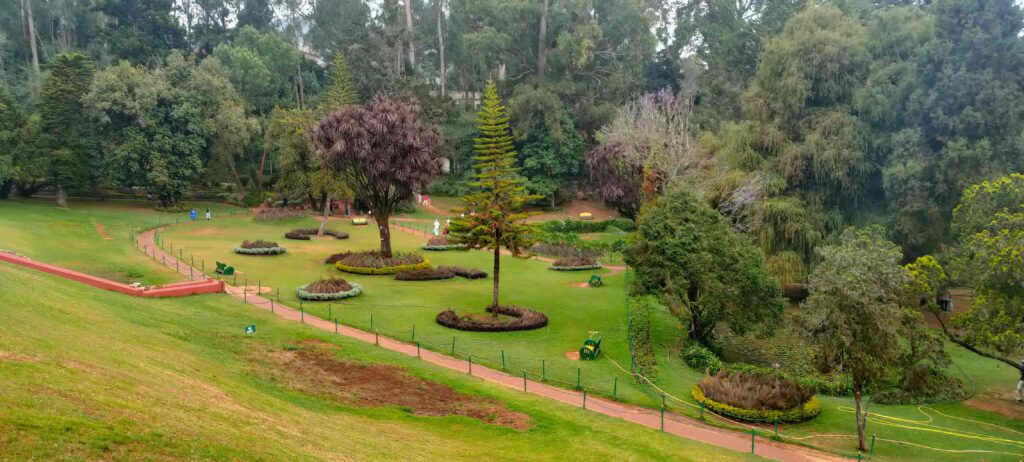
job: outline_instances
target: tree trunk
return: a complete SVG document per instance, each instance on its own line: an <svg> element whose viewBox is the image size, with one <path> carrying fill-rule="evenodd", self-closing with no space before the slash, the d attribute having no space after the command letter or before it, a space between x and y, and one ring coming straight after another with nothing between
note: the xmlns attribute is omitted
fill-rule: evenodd
<svg viewBox="0 0 1024 462"><path fill-rule="evenodd" d="M415 69L415 48L413 42L413 24L411 0L403 0L406 26L405 32L407 40L408 52L408 59L411 69Z"/></svg>
<svg viewBox="0 0 1024 462"><path fill-rule="evenodd" d="M297 89L297 103L299 109L304 109L304 87L301 72L301 65L297 63L297 71L296 75Z"/></svg>
<svg viewBox="0 0 1024 462"><path fill-rule="evenodd" d="M492 305L492 317L497 318L498 316L497 308L499 305L499 290L500 268L500 245L495 245L493 261L493 282Z"/></svg>
<svg viewBox="0 0 1024 462"><path fill-rule="evenodd" d="M545 73L546 61L546 36L547 20L549 5L549 0L542 0L542 8L540 18L538 38L537 74L539 78L543 79Z"/></svg>
<svg viewBox="0 0 1024 462"><path fill-rule="evenodd" d="M999 361L1018 369L1022 373L1024 373L1024 362L1018 363L1008 358L1003 357L983 351L971 344L955 336L948 328L938 313L933 310L929 310L937 320L943 332L950 341L980 356Z"/></svg>
<svg viewBox="0 0 1024 462"><path fill-rule="evenodd" d="M257 189L261 196L263 192L264 177L264 173L265 167L268 151L267 146L264 139L259 167L257 174Z"/></svg>
<svg viewBox="0 0 1024 462"><path fill-rule="evenodd" d="M67 194L63 186L58 185L56 192L56 202L57 206L63 208L67 208Z"/></svg>
<svg viewBox="0 0 1024 462"><path fill-rule="evenodd" d="M8 199L13 185L13 181L9 180L5 180L7 181L0 182L0 199Z"/></svg>
<svg viewBox="0 0 1024 462"><path fill-rule="evenodd" d="M438 0L437 5L437 32L438 40L439 62L440 96L443 98L448 94L446 88L447 84L446 80L447 76L446 72L445 51L445 47L443 29L443 24L444 14L443 10L444 4L444 0Z"/></svg>
<svg viewBox="0 0 1024 462"><path fill-rule="evenodd" d="M858 437L858 446L861 452L867 452L866 435L866 423L867 418L865 410L862 407L862 390L859 385L855 385L854 393L856 416L856 422Z"/></svg>
<svg viewBox="0 0 1024 462"><path fill-rule="evenodd" d="M323 213L322 221L317 234L319 236L323 236L326 227L328 222L328 218L330 214L330 195L326 194L324 198Z"/></svg>
<svg viewBox="0 0 1024 462"><path fill-rule="evenodd" d="M31 0L22 0L22 8L25 18L31 58L34 75L34 81L32 86L33 90L40 76L40 69L37 46L36 39L36 32L32 9Z"/></svg>
<svg viewBox="0 0 1024 462"><path fill-rule="evenodd" d="M231 172L236 182L240 195L243 199L246 195L246 192L243 184L237 171L235 163L232 159L227 160Z"/></svg>
<svg viewBox="0 0 1024 462"><path fill-rule="evenodd" d="M389 217L386 215L381 215L377 213L374 213L374 218L376 221L380 237L380 249L381 255L385 258L391 258L392 256L391 239L389 225Z"/></svg>

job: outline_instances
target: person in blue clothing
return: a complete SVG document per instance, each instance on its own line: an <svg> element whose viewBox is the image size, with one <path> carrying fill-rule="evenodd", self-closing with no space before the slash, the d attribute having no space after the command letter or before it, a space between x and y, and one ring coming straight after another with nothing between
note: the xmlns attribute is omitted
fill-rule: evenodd
<svg viewBox="0 0 1024 462"><path fill-rule="evenodd" d="M189 216L191 221L196 221L197 217L197 213L195 209L191 209Z"/></svg>

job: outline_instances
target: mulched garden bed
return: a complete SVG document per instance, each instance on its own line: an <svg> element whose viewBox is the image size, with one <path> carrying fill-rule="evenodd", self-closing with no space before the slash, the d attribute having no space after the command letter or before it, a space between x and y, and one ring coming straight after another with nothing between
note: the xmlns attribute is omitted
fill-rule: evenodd
<svg viewBox="0 0 1024 462"><path fill-rule="evenodd" d="M500 315L496 318L492 316L475 314L460 315L452 310L443 311L437 315L436 322L443 326L458 330L482 332L499 332L532 330L544 327L549 323L547 316L537 311L527 308L509 305L500 305L495 311L492 306L487 308L488 312L496 312Z"/></svg>
<svg viewBox="0 0 1024 462"><path fill-rule="evenodd" d="M553 262L549 269L560 271L576 271L598 269L603 266L593 258L585 257L573 257L560 259Z"/></svg>
<svg viewBox="0 0 1024 462"><path fill-rule="evenodd" d="M777 422L795 423L811 419L820 414L820 402L814 394L814 389L782 376L749 372L733 372L721 371L716 374L706 376L690 391L695 400L716 413L747 421L772 423Z"/></svg>
<svg viewBox="0 0 1024 462"><path fill-rule="evenodd" d="M320 230L316 228L312 228L308 229L296 229L285 233L285 238L296 240L310 240L312 236L316 236ZM350 234L340 231L325 229L323 234L326 236L331 236L337 239L348 239Z"/></svg>
<svg viewBox="0 0 1024 462"><path fill-rule="evenodd" d="M239 254L250 255L276 255L285 253L286 249L280 246L275 242L262 240L250 241L243 241L243 243L239 246L234 248L234 251Z"/></svg>
<svg viewBox="0 0 1024 462"><path fill-rule="evenodd" d="M321 279L299 287L297 290L297 297L303 300L318 301L325 301L336 300L353 297L362 293L362 287L360 284L349 282L343 279L331 277L326 279Z"/></svg>
<svg viewBox="0 0 1024 462"><path fill-rule="evenodd" d="M341 271L358 274L374 275L391 274L430 268L430 261L417 254L399 253L394 253L392 257L388 258L382 256L379 251L364 251L362 252L351 252L333 255L327 261L334 260L335 267Z"/></svg>
<svg viewBox="0 0 1024 462"><path fill-rule="evenodd" d="M421 247L425 250L434 251L461 250L467 247L463 244L454 244L449 242L447 236L434 236L426 244Z"/></svg>
<svg viewBox="0 0 1024 462"><path fill-rule="evenodd" d="M400 272L395 274L394 279L404 281L418 281L441 280L454 278L456 275L454 271L449 267L439 267L437 268L428 268L416 270Z"/></svg>

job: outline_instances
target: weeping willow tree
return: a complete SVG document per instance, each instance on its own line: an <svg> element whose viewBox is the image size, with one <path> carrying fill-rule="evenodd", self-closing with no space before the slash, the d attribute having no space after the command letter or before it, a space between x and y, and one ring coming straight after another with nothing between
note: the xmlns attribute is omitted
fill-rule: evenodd
<svg viewBox="0 0 1024 462"><path fill-rule="evenodd" d="M758 202L761 223L751 233L768 256L766 264L775 276L784 281L799 281L806 278L808 264L814 260L814 248L824 243L827 236L841 229L845 221L844 212L863 206L869 201L872 178L877 172L867 154L865 125L849 109L855 91L865 79L870 56L864 29L857 20L830 6L810 6L790 20L783 31L766 45L751 86L744 96L744 111L748 121L724 124L716 134L707 136L703 144L718 159L737 169L762 175L766 198Z"/></svg>

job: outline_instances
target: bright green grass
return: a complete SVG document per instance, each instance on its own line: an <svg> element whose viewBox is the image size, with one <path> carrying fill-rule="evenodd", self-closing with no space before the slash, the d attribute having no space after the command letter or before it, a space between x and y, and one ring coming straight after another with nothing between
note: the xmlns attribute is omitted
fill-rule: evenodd
<svg viewBox="0 0 1024 462"><path fill-rule="evenodd" d="M0 460L588 460L755 460L752 456L700 444L507 389L435 367L410 358L274 317L222 295L197 296L181 299L139 299L100 290L0 262L0 414ZM350 361L395 363L422 377L448 384L462 392L497 398L511 409L530 415L531 428L523 432L462 417L422 417L394 407L358 408L294 391L259 374L260 364L251 362L254 352L280 349L311 337L339 345L338 356ZM254 336L245 336L242 327L254 321L259 329Z"/></svg>
<svg viewBox="0 0 1024 462"><path fill-rule="evenodd" d="M53 206L50 200L13 199L0 201L0 249L12 250L34 259L122 282L141 282L145 284L158 284L178 280L173 271L153 264L145 255L135 250L128 238L132 226L147 226L160 222L174 222L176 217L184 220L187 214L174 214L157 212L147 203L113 200L104 202L71 200L69 209L60 209ZM197 211L201 214L210 206L217 216L242 210L218 204L197 204ZM112 240L106 240L99 234L93 221L102 225Z"/></svg>
<svg viewBox="0 0 1024 462"><path fill-rule="evenodd" d="M416 325L416 337L438 351L450 350L453 335L460 358L473 353L475 362L500 367L501 352L505 351L507 364L517 372L523 368L540 375L543 363L548 377L572 385L576 382L577 365L582 367L582 384L610 393L616 376L619 399L654 407L662 400L656 392L630 384L630 378L611 363L612 358L628 369L629 358L624 305L623 274L605 276L606 287L598 289L575 288L571 284L585 281L591 272L565 273L549 271L546 263L503 257L503 302L530 306L544 311L552 319L550 328L535 332L488 334L453 332L433 323L435 314L445 307L478 310L489 301L491 280L468 281L400 282L385 276L347 275L318 262L333 252L374 248L378 240L374 227L353 227L337 220L331 226L353 234L349 240L315 239L311 241L289 241L282 234L289 229L317 225L313 218L277 223L256 223L242 216L178 226L163 234L167 242L208 263L216 259L229 262L244 273L238 281L280 288L282 301L296 307L294 288L320 276L338 275L363 284L367 293L344 303L305 303L306 312L326 318L328 311L344 323L368 329L372 313L376 330L401 339L411 339L412 325ZM667 313L657 313L653 325L660 367L658 385L673 395L690 402L689 390L702 374L684 367L674 351L680 330L677 320ZM1008 398L1017 376L1013 369L950 346L949 351L967 377L982 393L1000 392L1000 404L1015 406ZM1015 452L1012 447L912 429L872 424L868 431L884 438L955 450L973 449ZM809 423L781 428L785 435L854 434L852 415L839 409L852 406L852 399L824 398L822 415ZM1020 460L1010 455L945 453L879 441L875 455L881 460ZM958 404L932 407L948 414L1024 431L1024 423ZM490 254L475 252L423 252L436 264L457 264L491 271ZM259 257L236 255L230 250L244 239L271 239L289 248L283 256ZM599 361L582 363L565 359L564 352L575 351L592 330L601 332L605 354ZM936 415L934 424L959 432L970 431L1024 441L1024 436L974 423L954 420ZM871 406L872 412L917 420L924 418L915 406L878 406ZM854 446L851 438L813 438L804 442L851 454ZM414 251L428 238L394 230L394 243L397 250ZM668 401L674 410L696 416L696 409Z"/></svg>

